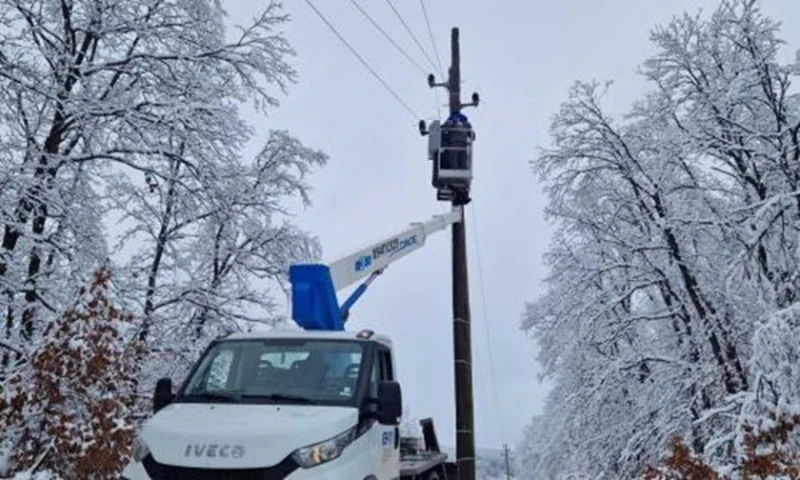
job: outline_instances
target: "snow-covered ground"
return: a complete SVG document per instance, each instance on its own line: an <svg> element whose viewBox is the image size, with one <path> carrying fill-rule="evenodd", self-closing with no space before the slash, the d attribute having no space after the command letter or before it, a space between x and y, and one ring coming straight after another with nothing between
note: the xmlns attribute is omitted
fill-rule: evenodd
<svg viewBox="0 0 800 480"><path fill-rule="evenodd" d="M476 476L477 480L506 480L506 468L504 454L501 449L496 449L476 447ZM442 446L442 451L448 455L448 460L455 461L455 448L447 446ZM510 457L511 470L512 474L511 478L515 480L514 471L514 459L512 450Z"/></svg>
<svg viewBox="0 0 800 480"><path fill-rule="evenodd" d="M33 474L25 472L23 473L19 473L12 477L12 480L62 480L61 477L51 474L47 472L38 472Z"/></svg>

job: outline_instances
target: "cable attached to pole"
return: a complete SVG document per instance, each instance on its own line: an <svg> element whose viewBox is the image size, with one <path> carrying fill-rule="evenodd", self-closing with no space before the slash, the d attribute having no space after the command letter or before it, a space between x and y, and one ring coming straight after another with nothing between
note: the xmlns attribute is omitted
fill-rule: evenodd
<svg viewBox="0 0 800 480"><path fill-rule="evenodd" d="M349 50L362 64L381 84L385 88L389 94L393 96L409 114L413 116L415 120L419 120L422 117L416 113L388 84L369 64L358 52L341 34L316 7L310 0L305 0L306 2Z"/></svg>
<svg viewBox="0 0 800 480"><path fill-rule="evenodd" d="M428 15L427 10L425 6L424 0L420 0L420 4L423 12L424 17L431 42L439 71L439 74L444 78L444 70L443 70L438 50L434 37Z"/></svg>
<svg viewBox="0 0 800 480"><path fill-rule="evenodd" d="M356 0L349 0L354 6L399 52L415 67L423 74L427 74L430 72L427 71L404 50L380 25Z"/></svg>
<svg viewBox="0 0 800 480"><path fill-rule="evenodd" d="M425 57L434 69L436 69L436 64L431 58L416 36L410 28L402 16L390 0L386 0L386 2L390 7L396 16L400 21L406 31L419 48Z"/></svg>

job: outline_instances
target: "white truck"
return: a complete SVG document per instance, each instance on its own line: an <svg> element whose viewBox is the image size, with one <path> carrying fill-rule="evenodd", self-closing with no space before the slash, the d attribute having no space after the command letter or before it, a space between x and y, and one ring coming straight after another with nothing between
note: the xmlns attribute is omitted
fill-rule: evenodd
<svg viewBox="0 0 800 480"><path fill-rule="evenodd" d="M400 437L399 426L402 413L402 396L396 373L391 340L372 331L348 332L343 329L351 307L374 279L392 262L423 246L428 235L463 219L461 207L417 225L328 265L293 265L289 271L292 285L292 317L301 329L234 334L212 341L175 393L170 378L158 380L153 401L154 414L143 426L135 442L131 460L123 472L120 480L273 480L284 479L377 480L404 479L436 480L454 478L455 465L440 452L431 418L421 421L425 446ZM368 277L340 307L335 292L365 277Z"/></svg>

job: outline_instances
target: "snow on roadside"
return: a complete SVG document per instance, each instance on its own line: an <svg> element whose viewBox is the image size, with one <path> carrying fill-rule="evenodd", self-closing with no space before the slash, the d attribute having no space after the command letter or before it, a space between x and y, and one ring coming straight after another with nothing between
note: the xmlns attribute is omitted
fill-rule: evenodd
<svg viewBox="0 0 800 480"><path fill-rule="evenodd" d="M42 472L33 473L25 472L18 473L13 477L11 477L11 480L64 480L55 474L48 472L44 471Z"/></svg>

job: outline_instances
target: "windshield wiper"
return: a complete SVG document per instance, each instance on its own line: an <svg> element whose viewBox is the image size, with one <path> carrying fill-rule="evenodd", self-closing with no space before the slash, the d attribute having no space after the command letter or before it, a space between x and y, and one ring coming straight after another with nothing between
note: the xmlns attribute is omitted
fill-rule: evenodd
<svg viewBox="0 0 800 480"><path fill-rule="evenodd" d="M266 395L246 395L243 397L250 398L254 398L263 399L276 402L287 402L291 403L293 402L305 404L314 404L318 403L314 400L306 397L292 395L278 394L268 394Z"/></svg>
<svg viewBox="0 0 800 480"><path fill-rule="evenodd" d="M219 391L221 392L214 392L204 391L202 392L198 392L185 395L181 398L188 399L197 399L220 400L224 400L233 403L237 403L241 402L242 397L239 393L229 392Z"/></svg>

